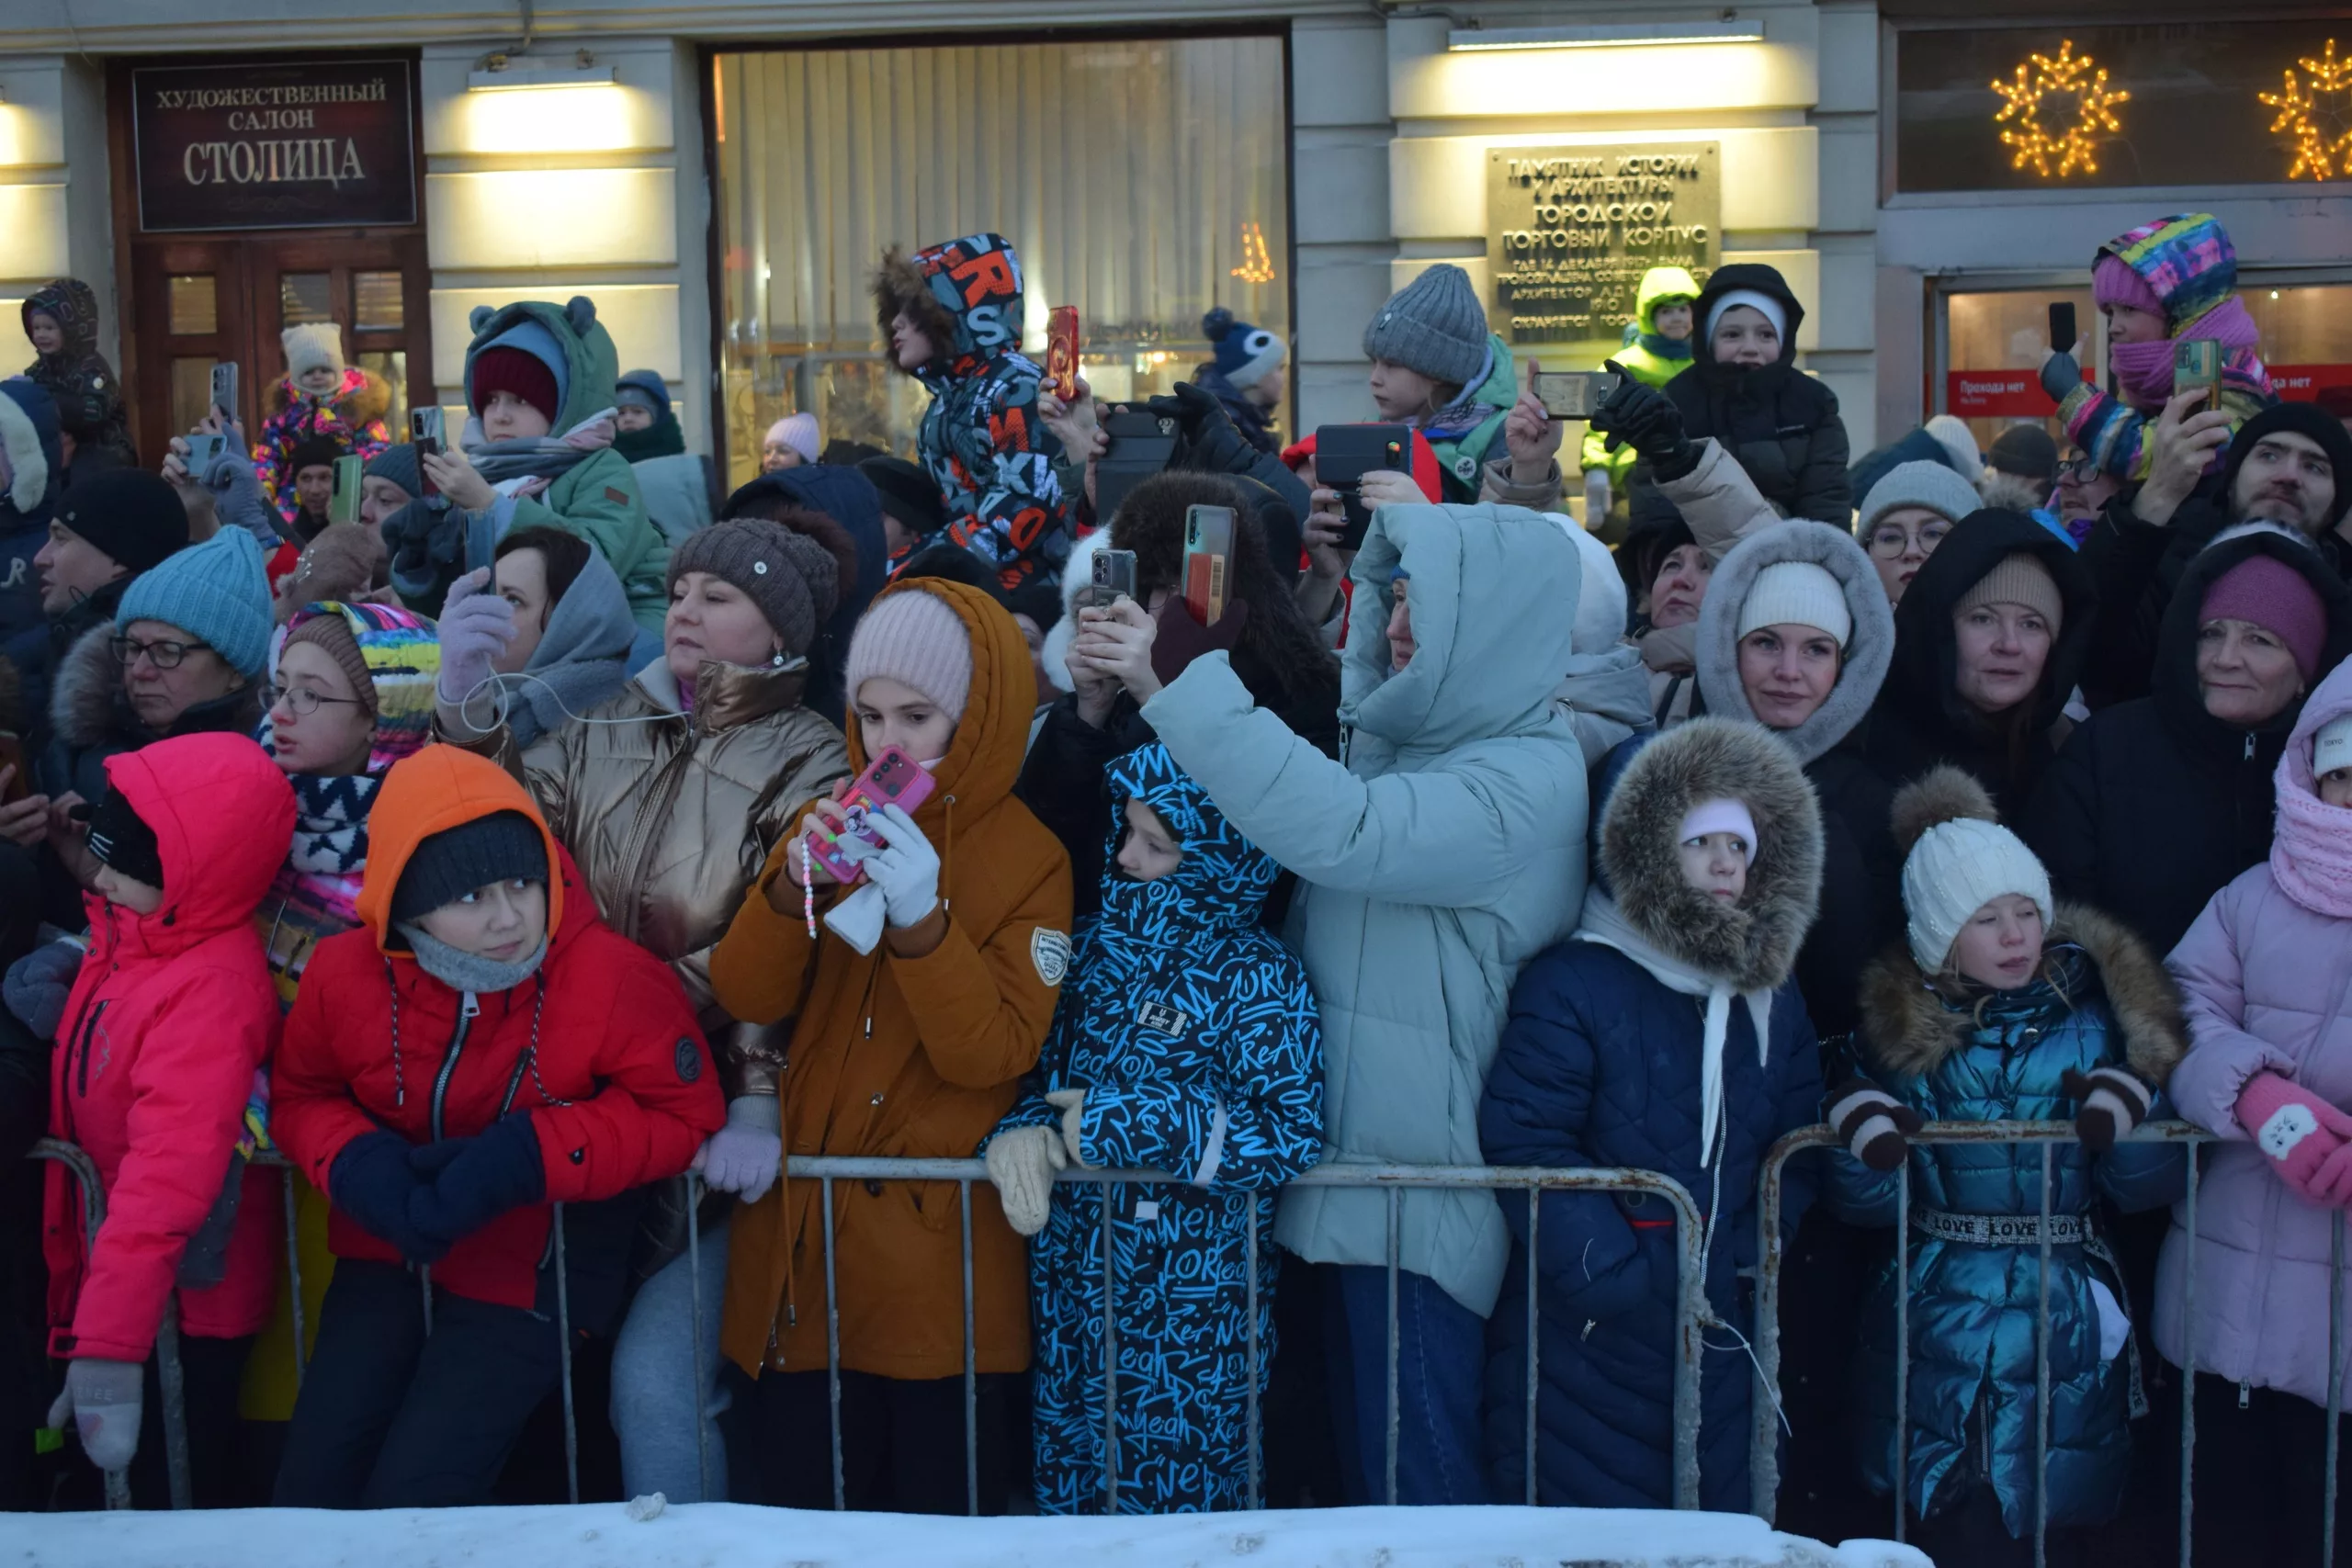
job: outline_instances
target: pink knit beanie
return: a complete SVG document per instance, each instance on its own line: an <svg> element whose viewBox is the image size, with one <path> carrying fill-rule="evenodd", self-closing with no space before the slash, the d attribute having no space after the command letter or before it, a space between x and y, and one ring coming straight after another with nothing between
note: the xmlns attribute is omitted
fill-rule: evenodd
<svg viewBox="0 0 2352 1568"><path fill-rule="evenodd" d="M878 598L858 622L853 635L846 667L846 695L853 705L865 681L876 677L898 680L933 700L959 723L967 705L973 670L971 637L962 618L944 598L917 586Z"/></svg>
<svg viewBox="0 0 2352 1568"><path fill-rule="evenodd" d="M2136 271L2120 257L2110 253L2102 253L2098 257L2094 269L2094 299L2098 306L2121 305L2134 308L2163 317L2166 315L2165 306L2150 284Z"/></svg>
<svg viewBox="0 0 2352 1568"><path fill-rule="evenodd" d="M2219 619L2240 619L2270 631L2285 644L2307 683L2315 676L2326 640L2326 611L2319 593L2307 578L2288 564L2269 555L2252 555L2214 580L2199 608L2199 624Z"/></svg>

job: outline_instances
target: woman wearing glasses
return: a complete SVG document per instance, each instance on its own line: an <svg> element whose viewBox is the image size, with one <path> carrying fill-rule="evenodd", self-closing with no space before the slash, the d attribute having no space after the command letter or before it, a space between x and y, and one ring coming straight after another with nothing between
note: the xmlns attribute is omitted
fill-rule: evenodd
<svg viewBox="0 0 2352 1568"><path fill-rule="evenodd" d="M1855 531L1872 561L1890 604L1900 604L1905 590L1952 525L1982 506L1976 490L1957 472L1935 461L1917 460L1899 464L1875 483L1865 496Z"/></svg>

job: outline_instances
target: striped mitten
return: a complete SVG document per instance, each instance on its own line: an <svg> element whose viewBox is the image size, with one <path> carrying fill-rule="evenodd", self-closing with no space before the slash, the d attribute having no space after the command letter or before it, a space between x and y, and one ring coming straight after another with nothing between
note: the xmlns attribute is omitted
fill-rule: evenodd
<svg viewBox="0 0 2352 1568"><path fill-rule="evenodd" d="M2157 1090L2126 1066L2104 1066L2086 1074L2069 1069L2061 1078L2063 1091L2081 1103L2075 1121L2082 1145L2095 1154L2105 1153L2147 1117Z"/></svg>
<svg viewBox="0 0 2352 1568"><path fill-rule="evenodd" d="M1917 1113L1864 1077L1847 1078L1828 1094L1824 1114L1853 1156L1874 1172L1890 1172L1899 1168L1906 1156L1907 1138L1924 1124Z"/></svg>

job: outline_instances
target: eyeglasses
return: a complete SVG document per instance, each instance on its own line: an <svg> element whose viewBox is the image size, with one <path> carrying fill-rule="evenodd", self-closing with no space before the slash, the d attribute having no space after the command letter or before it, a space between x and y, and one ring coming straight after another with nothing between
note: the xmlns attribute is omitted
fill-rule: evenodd
<svg viewBox="0 0 2352 1568"><path fill-rule="evenodd" d="M110 651L119 663L128 669L143 655L159 671L177 669L190 652L209 650L209 645L198 641L158 640L152 642L141 642L127 637L118 636L109 639Z"/></svg>
<svg viewBox="0 0 2352 1568"><path fill-rule="evenodd" d="M325 695L309 687L282 687L272 685L264 688L266 706L273 708L282 705L297 716L309 716L316 714L322 705L362 706L366 705L355 698L336 698Z"/></svg>
<svg viewBox="0 0 2352 1568"><path fill-rule="evenodd" d="M2056 478L2060 482L2086 483L2097 478L2100 470L2098 459L2089 456L2083 456L2068 461L2062 462L2056 471Z"/></svg>
<svg viewBox="0 0 2352 1568"><path fill-rule="evenodd" d="M1874 527L1867 536L1867 548L1874 555L1898 557L1906 552L1915 541L1923 551L1931 553L1951 531L1952 524L1938 520L1914 530L1898 524L1885 524Z"/></svg>

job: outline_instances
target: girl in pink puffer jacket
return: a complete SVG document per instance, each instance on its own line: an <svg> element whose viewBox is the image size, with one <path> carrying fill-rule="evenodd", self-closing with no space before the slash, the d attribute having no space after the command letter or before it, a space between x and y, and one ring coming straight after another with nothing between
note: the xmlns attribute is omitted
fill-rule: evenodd
<svg viewBox="0 0 2352 1568"><path fill-rule="evenodd" d="M2352 1385L2352 1312L2336 1334L2337 1368L2330 1369L2331 1234L2352 1192L2352 662L2326 678L2306 703L2276 771L2277 822L2271 856L2219 891L2167 960L2185 994L2193 1047L2173 1073L2168 1090L2184 1116L2219 1136L2199 1193L2193 1248L2178 1209L2160 1264L2155 1334L2162 1355L2177 1368L2193 1350L2195 1377L2194 1557L2200 1562L2284 1562L2319 1556L2331 1371ZM2341 1465L2345 1495L2352 1495L2352 1461ZM2195 1314L2187 1310L2192 1268Z"/></svg>

